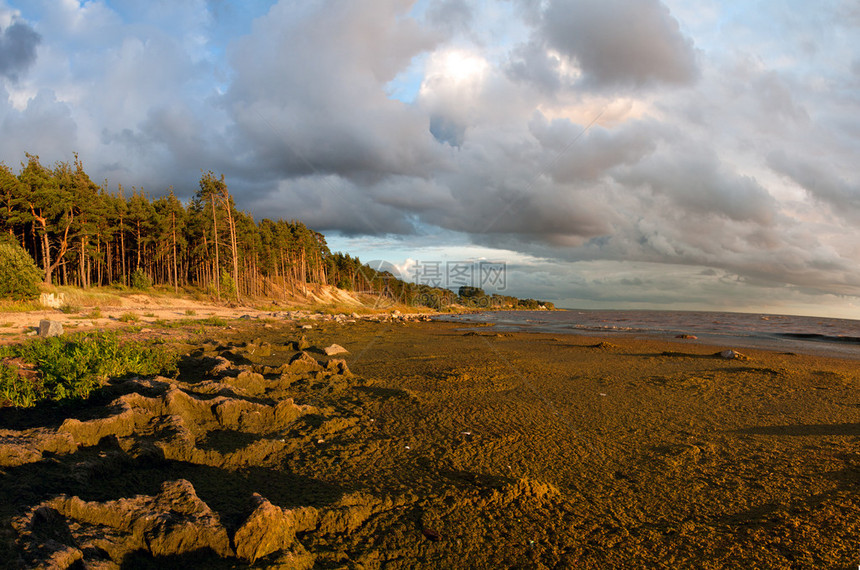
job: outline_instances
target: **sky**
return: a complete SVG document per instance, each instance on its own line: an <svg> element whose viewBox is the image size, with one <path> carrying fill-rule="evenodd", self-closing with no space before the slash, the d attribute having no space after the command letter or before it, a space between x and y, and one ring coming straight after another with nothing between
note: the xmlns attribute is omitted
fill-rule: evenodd
<svg viewBox="0 0 860 570"><path fill-rule="evenodd" d="M473 284L492 292L544 299L569 308L721 310L860 318L860 5L853 0L663 0L91 0L0 0L0 160L16 169L29 151L47 164L80 157L93 180L162 196L170 186L184 200L193 196L202 170L224 174L238 207L258 219L297 219L326 234L331 249L390 264L407 280L450 279L452 269L471 263ZM482 279L481 264L503 269L502 279Z"/></svg>

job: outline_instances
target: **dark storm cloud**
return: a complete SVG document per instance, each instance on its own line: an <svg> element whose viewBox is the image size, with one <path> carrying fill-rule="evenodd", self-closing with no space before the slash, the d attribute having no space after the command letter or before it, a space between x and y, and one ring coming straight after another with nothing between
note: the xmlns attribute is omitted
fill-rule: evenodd
<svg viewBox="0 0 860 570"><path fill-rule="evenodd" d="M404 104L387 98L382 87L410 62L412 57L433 46L438 37L403 15L401 2L389 0L362 5L355 3L330 3L323 7L308 3L283 2L273 7L265 19L255 21L253 33L241 40L230 50L236 76L225 99L236 126L237 144L246 144L265 171L287 177L314 174L337 174L348 178L410 173L425 176L438 161L428 118Z"/></svg>
<svg viewBox="0 0 860 570"><path fill-rule="evenodd" d="M577 142L585 130L585 126L576 124L567 119L555 119L549 122L541 113L536 113L529 123L529 131L541 144L548 153L554 153L558 157L549 170L554 180L561 183L580 182L597 180L611 169L622 164L633 165L656 149L657 142L662 136L659 125L640 124L633 122L623 128L610 130L597 126L591 129L581 144L568 147Z"/></svg>
<svg viewBox="0 0 860 570"><path fill-rule="evenodd" d="M0 75L16 81L19 74L25 72L36 60L36 49L41 41L41 37L34 29L24 22L17 21L0 31Z"/></svg>
<svg viewBox="0 0 860 570"><path fill-rule="evenodd" d="M689 85L697 78L698 70L692 41L681 33L678 22L659 0L553 0L544 12L542 23L542 34L548 47L556 50L577 63L583 72L585 81L598 87L661 84Z"/></svg>
<svg viewBox="0 0 860 570"><path fill-rule="evenodd" d="M0 156L16 157L6 163L13 164L17 161L24 160L23 151L32 152L44 157L46 163L50 164L50 157L63 156L78 143L79 128L73 118L70 106L62 102L58 102L54 93L48 90L44 90L28 101L26 108L20 111L0 105L0 131L3 135L0 139ZM4 94L0 86L0 95Z"/></svg>
<svg viewBox="0 0 860 570"><path fill-rule="evenodd" d="M367 197L368 188L357 186L350 181L334 175L317 174L280 182L277 190L260 196L253 204L254 211L265 212L264 217L275 219L299 219L310 227L317 229L336 228L345 235L377 235L392 233L404 235L413 233L415 228L403 211L410 211L414 208L421 209L421 204L426 198L417 193L391 193L385 189L386 183L370 189L375 197Z"/></svg>
<svg viewBox="0 0 860 570"><path fill-rule="evenodd" d="M508 74L515 80L528 82L533 84L543 91L549 93L554 93L562 87L572 87L575 82L565 77L561 70L561 62L558 57L548 54L542 42L531 41L515 48L511 53L507 68Z"/></svg>
<svg viewBox="0 0 860 570"><path fill-rule="evenodd" d="M769 154L767 158L769 166L775 171L793 181L807 192L811 197L830 206L833 213L838 216L855 222L860 220L860 180L849 181L841 178L830 169L825 169L819 161L796 155L791 156L783 151L776 151Z"/></svg>
<svg viewBox="0 0 860 570"><path fill-rule="evenodd" d="M676 211L704 216L722 216L735 221L747 221L766 226L773 222L778 203L754 178L737 174L706 151L684 150L678 149L671 157L657 157L632 168L618 176L618 180L631 188L642 187L648 188L652 194L668 198L670 207Z"/></svg>
<svg viewBox="0 0 860 570"><path fill-rule="evenodd" d="M790 287L849 294L860 292L860 252L855 235L860 209L854 163L859 150L857 35L843 33L857 10L825 3L803 10L771 0L729 10L720 3L643 0L525 0L470 2L463 0L285 0L279 1L189 0L185 2L134 3L66 2L30 10L43 37L37 61L0 52L0 75L20 80L0 82L0 159L15 165L25 150L39 153L48 165L77 149L94 179L145 187L153 197L172 185L183 198L193 194L202 169L225 173L238 207L258 218L300 219L317 230L355 235L397 234L421 248L435 245L418 239L428 227L517 256L547 260L536 273L528 263L516 270L523 296L586 298L604 301L707 302L710 295L736 303L750 287L771 296ZM37 46L38 40L8 26L0 45ZM16 15L0 0L0 22L15 22ZM839 33L828 34L822 23L839 17Z"/></svg>

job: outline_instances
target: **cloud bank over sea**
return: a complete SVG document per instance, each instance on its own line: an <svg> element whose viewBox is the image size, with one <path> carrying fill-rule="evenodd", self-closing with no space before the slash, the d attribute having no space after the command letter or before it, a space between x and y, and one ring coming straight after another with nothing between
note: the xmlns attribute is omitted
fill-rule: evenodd
<svg viewBox="0 0 860 570"><path fill-rule="evenodd" d="M462 0L288 1L35 1L0 0L0 160L15 168L29 151L47 164L79 154L93 179L161 195L172 185L179 197L191 197L202 169L224 173L238 207L257 217L297 219L327 234L332 245L372 260L486 258L506 262L512 294L548 299L567 306L702 308L814 313L860 318L860 246L855 233L860 216L860 175L855 166L860 147L860 9L850 2L718 2L710 0L524 0L467 2Z"/></svg>

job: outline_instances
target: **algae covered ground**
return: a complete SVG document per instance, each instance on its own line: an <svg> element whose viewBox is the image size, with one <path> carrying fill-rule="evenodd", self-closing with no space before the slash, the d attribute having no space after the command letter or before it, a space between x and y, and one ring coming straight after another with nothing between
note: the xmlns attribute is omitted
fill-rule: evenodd
<svg viewBox="0 0 860 570"><path fill-rule="evenodd" d="M296 321L249 319L224 326L178 327L150 332L181 352L178 376L117 378L82 405L0 410L0 557L12 567L129 568L266 568L853 568L860 563L860 384L856 361L744 350L749 359L724 360L714 353L729 347L518 333L496 334L490 326L467 332L448 322L314 322L309 330ZM336 342L350 352L330 357L322 349Z"/></svg>

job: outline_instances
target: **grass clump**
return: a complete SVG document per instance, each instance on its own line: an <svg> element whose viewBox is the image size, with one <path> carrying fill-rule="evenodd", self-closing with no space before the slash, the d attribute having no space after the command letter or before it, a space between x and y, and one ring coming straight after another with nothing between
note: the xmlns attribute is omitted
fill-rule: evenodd
<svg viewBox="0 0 860 570"><path fill-rule="evenodd" d="M61 402L83 399L109 379L132 374L150 375L176 373L178 356L166 348L137 342L120 342L117 333L81 333L65 337L39 338L20 345L0 348L0 400L7 404L22 407L32 406L41 401L49 400Z"/></svg>
<svg viewBox="0 0 860 570"><path fill-rule="evenodd" d="M140 317L134 313L126 312L121 315L118 319L121 322L125 323L132 322L136 322L140 320Z"/></svg>
<svg viewBox="0 0 860 570"><path fill-rule="evenodd" d="M0 313L16 313L38 311L46 309L40 302L32 300L24 301L18 301L7 299L0 299Z"/></svg>

